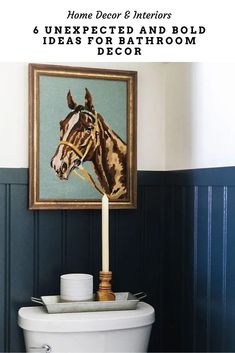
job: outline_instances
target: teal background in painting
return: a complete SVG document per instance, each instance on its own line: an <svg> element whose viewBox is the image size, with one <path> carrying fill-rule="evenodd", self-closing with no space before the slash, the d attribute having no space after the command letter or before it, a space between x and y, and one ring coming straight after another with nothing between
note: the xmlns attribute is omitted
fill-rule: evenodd
<svg viewBox="0 0 235 353"><path fill-rule="evenodd" d="M59 142L59 122L65 118L71 110L67 107L67 92L70 90L75 102L79 104L84 104L85 87L87 87L93 97L94 109L103 116L105 122L125 141L127 141L127 85L125 81L100 80L79 78L61 77L45 76L41 75L39 79L39 114L40 118L39 129L39 141L40 145L39 152L39 195L40 199L101 199L100 194L86 181L84 181L72 173L67 181L61 181L56 175L50 164L51 159L55 152ZM92 163L85 161L84 166L95 178Z"/></svg>

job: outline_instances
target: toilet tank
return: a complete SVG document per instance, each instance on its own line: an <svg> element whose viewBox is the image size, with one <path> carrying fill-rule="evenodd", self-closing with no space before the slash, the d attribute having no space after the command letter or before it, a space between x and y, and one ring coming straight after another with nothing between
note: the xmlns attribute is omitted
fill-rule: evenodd
<svg viewBox="0 0 235 353"><path fill-rule="evenodd" d="M26 348L27 352L51 352L55 353L64 352L141 352L147 352L148 344L152 325L155 319L154 310L149 304L143 303L139 303L136 310L78 313L54 314L48 314L43 307L27 307L19 309L18 318L18 324L23 329Z"/></svg>

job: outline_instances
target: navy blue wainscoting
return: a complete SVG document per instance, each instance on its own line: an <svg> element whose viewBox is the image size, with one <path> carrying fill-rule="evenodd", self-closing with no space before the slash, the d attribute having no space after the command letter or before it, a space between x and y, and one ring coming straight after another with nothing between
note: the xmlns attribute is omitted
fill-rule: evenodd
<svg viewBox="0 0 235 353"><path fill-rule="evenodd" d="M156 308L156 322L153 328L150 344L150 351L235 351L235 218L235 168L214 168L190 171L158 172L138 172L138 208L134 210L112 210L110 226L111 265L113 272L113 287L115 291L148 292L148 302ZM59 290L59 275L68 272L83 272L94 273L96 288L98 283L98 272L101 266L100 210L60 211L28 211L28 169L0 169L0 351L5 352L24 351L23 336L17 325L17 312L19 307L30 304L30 296L57 294Z"/></svg>
<svg viewBox="0 0 235 353"><path fill-rule="evenodd" d="M182 171L166 172L165 177L164 236L161 244L163 253L163 271L160 282L163 287L164 298L163 303L164 318L160 323L162 327L160 349L164 351L229 352L235 352L235 337L234 333L235 323L235 167L217 168Z"/></svg>

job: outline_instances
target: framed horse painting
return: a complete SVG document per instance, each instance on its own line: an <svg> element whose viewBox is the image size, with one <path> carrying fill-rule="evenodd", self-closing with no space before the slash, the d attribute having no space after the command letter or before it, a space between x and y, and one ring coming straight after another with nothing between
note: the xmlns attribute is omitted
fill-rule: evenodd
<svg viewBox="0 0 235 353"><path fill-rule="evenodd" d="M100 208L102 195L106 194L109 199L111 208L135 208L137 195L136 188L136 122L137 86L137 73L133 71L126 71L37 64L29 64L29 165L29 209L57 209Z"/></svg>

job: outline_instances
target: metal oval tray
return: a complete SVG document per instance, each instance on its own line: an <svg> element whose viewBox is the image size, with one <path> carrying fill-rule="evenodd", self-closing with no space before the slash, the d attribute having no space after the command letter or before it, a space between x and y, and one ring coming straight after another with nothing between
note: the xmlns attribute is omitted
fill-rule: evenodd
<svg viewBox="0 0 235 353"><path fill-rule="evenodd" d="M107 311L130 310L135 310L140 299L146 298L146 294L142 292L140 293L132 294L128 292L119 292L115 294L115 301L96 301L95 299L92 301L62 302L60 296L43 296L40 298L31 297L31 300L36 303L44 305L49 313L61 313L84 312Z"/></svg>

